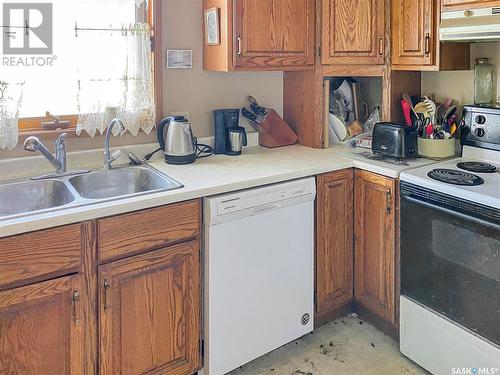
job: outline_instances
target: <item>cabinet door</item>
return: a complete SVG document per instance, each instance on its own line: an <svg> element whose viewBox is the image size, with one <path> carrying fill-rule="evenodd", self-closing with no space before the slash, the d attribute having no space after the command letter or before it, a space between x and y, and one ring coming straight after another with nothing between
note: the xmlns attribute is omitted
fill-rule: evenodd
<svg viewBox="0 0 500 375"><path fill-rule="evenodd" d="M234 61L236 67L299 67L314 64L315 0L235 0L235 36Z"/></svg>
<svg viewBox="0 0 500 375"><path fill-rule="evenodd" d="M318 189L317 196L317 224L316 257L316 313L320 315L340 307L353 299L353 170L349 169L318 176L317 185Z"/></svg>
<svg viewBox="0 0 500 375"><path fill-rule="evenodd" d="M200 281L199 244L194 241L111 263L99 267L99 289L100 373L105 375L178 374L192 374L200 368Z"/></svg>
<svg viewBox="0 0 500 375"><path fill-rule="evenodd" d="M0 373L16 375L76 375L83 374L82 347L83 328L80 321L82 310L80 299L81 281L79 276L61 278L5 291L0 293Z"/></svg>
<svg viewBox="0 0 500 375"><path fill-rule="evenodd" d="M395 283L395 199L394 195L396 186L395 180L364 171L355 171L355 208L354 212L355 234L355 243L354 247L355 259L355 298L366 308L376 314L394 323Z"/></svg>
<svg viewBox="0 0 500 375"><path fill-rule="evenodd" d="M385 0L323 0L322 15L323 20L322 33L322 64L384 64L385 24Z"/></svg>
<svg viewBox="0 0 500 375"><path fill-rule="evenodd" d="M417 71L419 66L433 65L436 59L437 45L437 40L435 20L438 11L437 0L393 0L392 5L392 65L407 65L409 68L414 67Z"/></svg>

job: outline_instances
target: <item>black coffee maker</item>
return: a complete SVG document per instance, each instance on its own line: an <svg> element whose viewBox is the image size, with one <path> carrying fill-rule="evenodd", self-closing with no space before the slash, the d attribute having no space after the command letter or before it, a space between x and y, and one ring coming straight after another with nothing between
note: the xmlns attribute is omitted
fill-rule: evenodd
<svg viewBox="0 0 500 375"><path fill-rule="evenodd" d="M213 111L215 123L215 135L214 154L224 154L234 156L241 154L241 145L246 146L247 142L246 132L244 128L239 126L239 121L240 109L219 109Z"/></svg>

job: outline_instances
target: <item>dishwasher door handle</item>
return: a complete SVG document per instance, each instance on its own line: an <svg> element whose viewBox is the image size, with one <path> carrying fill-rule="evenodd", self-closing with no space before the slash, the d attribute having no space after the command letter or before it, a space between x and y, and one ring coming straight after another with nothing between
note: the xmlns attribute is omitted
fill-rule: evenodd
<svg viewBox="0 0 500 375"><path fill-rule="evenodd" d="M254 209L254 213L256 214L265 212L280 208L281 206L282 208L281 204L277 203L271 203L273 204L268 204L260 206L255 207Z"/></svg>

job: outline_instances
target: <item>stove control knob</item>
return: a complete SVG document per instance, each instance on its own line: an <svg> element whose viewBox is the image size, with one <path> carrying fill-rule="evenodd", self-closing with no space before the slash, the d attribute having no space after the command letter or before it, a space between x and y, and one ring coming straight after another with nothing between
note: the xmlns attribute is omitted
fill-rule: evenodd
<svg viewBox="0 0 500 375"><path fill-rule="evenodd" d="M485 123L486 121L486 120L485 116L481 115L477 115L479 116L476 116L475 121L476 123L481 125Z"/></svg>
<svg viewBox="0 0 500 375"><path fill-rule="evenodd" d="M482 128L477 128L475 131L475 135L478 137L483 137L485 134L485 130Z"/></svg>

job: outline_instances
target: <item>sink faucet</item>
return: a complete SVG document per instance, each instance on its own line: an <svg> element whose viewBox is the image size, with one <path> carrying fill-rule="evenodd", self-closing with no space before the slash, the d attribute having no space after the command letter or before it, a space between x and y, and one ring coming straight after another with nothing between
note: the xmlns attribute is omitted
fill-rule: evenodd
<svg viewBox="0 0 500 375"><path fill-rule="evenodd" d="M124 132L125 131L125 127L124 126L123 121L118 118L114 118L110 123L107 128L105 137L104 152L104 170L109 170L111 167L112 162L117 158L115 156L110 154L110 138L112 130L115 125L118 125L120 133Z"/></svg>
<svg viewBox="0 0 500 375"><path fill-rule="evenodd" d="M68 134L64 133L59 136L55 142L55 156L49 151L37 137L31 136L26 139L24 143L24 150L31 152L39 151L52 165L56 170L56 174L62 174L66 173L66 154L65 139Z"/></svg>

